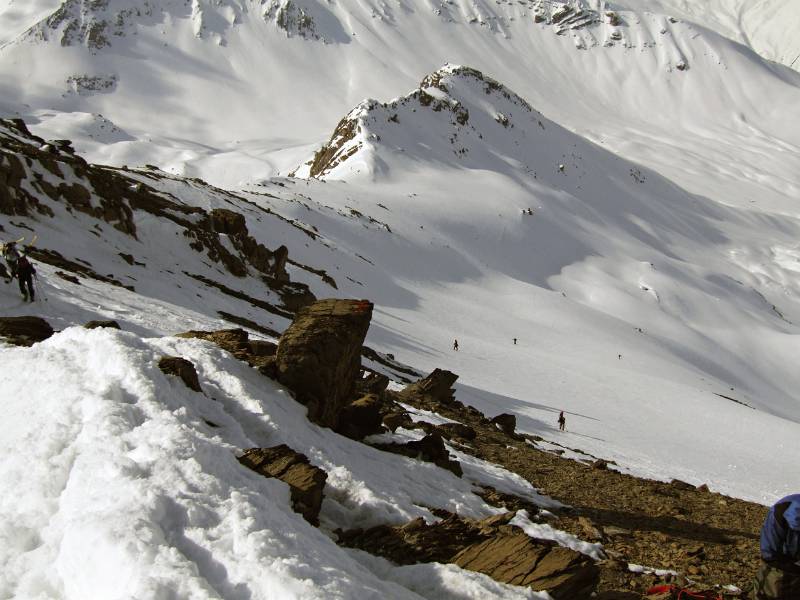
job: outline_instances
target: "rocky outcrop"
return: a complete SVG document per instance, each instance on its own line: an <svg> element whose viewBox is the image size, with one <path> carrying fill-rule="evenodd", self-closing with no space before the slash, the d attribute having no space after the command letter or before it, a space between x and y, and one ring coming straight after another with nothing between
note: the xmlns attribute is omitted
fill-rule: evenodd
<svg viewBox="0 0 800 600"><path fill-rule="evenodd" d="M193 363L188 360L181 357L169 356L162 356L158 363L159 369L165 374L179 377L188 388L196 392L202 392L196 370Z"/></svg>
<svg viewBox="0 0 800 600"><path fill-rule="evenodd" d="M384 432L383 421L384 403L378 394L368 394L345 406L340 413L337 426L338 432L353 439L362 439L369 435Z"/></svg>
<svg viewBox="0 0 800 600"><path fill-rule="evenodd" d="M202 339L213 343L230 353L237 358L260 370L264 374L274 378L274 356L276 347L274 343L258 340L250 340L247 332L240 328L223 330L211 331L194 330L178 334L176 337Z"/></svg>
<svg viewBox="0 0 800 600"><path fill-rule="evenodd" d="M436 403L449 404L453 401L455 393L452 386L458 378L458 375L446 370L436 368L433 372L423 379L409 385L398 394L403 398L425 398L428 402L436 404Z"/></svg>
<svg viewBox="0 0 800 600"><path fill-rule="evenodd" d="M342 409L353 401L360 370L360 357L363 342L370 324L373 304L365 300L349 300L329 299L319 301L299 311L294 321L281 337L277 350L275 364L277 379L294 393L297 400L308 407L309 419L321 425L334 428L338 425Z"/></svg>
<svg viewBox="0 0 800 600"><path fill-rule="evenodd" d="M87 322L83 327L87 329L108 328L117 329L117 330L121 329L117 321L113 320L94 320Z"/></svg>
<svg viewBox="0 0 800 600"><path fill-rule="evenodd" d="M425 562L454 563L466 569L483 573L501 582L530 587L537 591L547 590L555 600L581 600L589 598L597 582L599 570L590 559L572 550L561 547L552 542L530 538L520 529L509 524L515 513L507 513L476 521L441 511L435 511L443 520L429 525L421 517L399 527L381 526L366 530L338 531L339 543L345 546L359 548L403 565Z"/></svg>
<svg viewBox="0 0 800 600"><path fill-rule="evenodd" d="M503 413L492 418L491 422L501 429L505 433L510 436L514 436L516 427L516 418L513 414Z"/></svg>
<svg viewBox="0 0 800 600"><path fill-rule="evenodd" d="M448 470L460 477L463 473L460 464L456 461L452 459L445 445L442 436L436 431L430 433L420 440L413 441L402 444L376 444L375 447L387 451L424 461L433 463L440 467Z"/></svg>
<svg viewBox="0 0 800 600"><path fill-rule="evenodd" d="M241 464L266 477L274 477L288 484L290 488L292 504L295 511L299 513L311 524L317 526L319 522L318 518L323 498L323 492L328 473L318 467L311 465L307 457L303 454L296 452L286 445L280 445L272 448L255 448L247 450L238 460Z"/></svg>
<svg viewBox="0 0 800 600"><path fill-rule="evenodd" d="M31 346L35 343L40 342L52 336L54 331L47 321L39 317L31 316L22 316L18 317L0 317L0 338L5 339L8 343L19 346Z"/></svg>
<svg viewBox="0 0 800 600"><path fill-rule="evenodd" d="M446 423L436 426L436 431L443 437L447 439L460 438L463 440L470 441L475 439L477 435L476 431L470 426L459 423Z"/></svg>

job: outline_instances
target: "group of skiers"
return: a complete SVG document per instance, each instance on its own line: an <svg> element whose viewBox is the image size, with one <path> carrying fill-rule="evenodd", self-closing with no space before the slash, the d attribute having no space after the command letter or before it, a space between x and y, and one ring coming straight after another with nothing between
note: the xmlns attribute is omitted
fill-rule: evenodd
<svg viewBox="0 0 800 600"><path fill-rule="evenodd" d="M16 278L24 301L34 302L35 298L35 294L33 280L36 271L32 263L28 257L26 248L19 249L17 245L21 240L8 242L4 244L0 244L0 252L8 268L6 283L10 283L12 279Z"/></svg>

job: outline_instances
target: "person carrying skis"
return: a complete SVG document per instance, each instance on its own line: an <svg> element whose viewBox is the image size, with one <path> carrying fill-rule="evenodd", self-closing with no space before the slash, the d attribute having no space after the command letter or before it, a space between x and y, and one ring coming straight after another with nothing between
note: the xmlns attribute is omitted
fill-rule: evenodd
<svg viewBox="0 0 800 600"><path fill-rule="evenodd" d="M559 430L564 432L565 428L565 424L566 420L565 419L564 413L565 412L561 411L558 418Z"/></svg>
<svg viewBox="0 0 800 600"><path fill-rule="evenodd" d="M754 592L756 600L795 600L800 597L800 494L794 494L779 500L770 510L762 527L760 544L762 562L754 581Z"/></svg>
<svg viewBox="0 0 800 600"><path fill-rule="evenodd" d="M24 301L28 301L33 302L35 297L33 283L33 275L37 272L25 254L21 254L16 263L16 273L19 283L19 289L22 294Z"/></svg>

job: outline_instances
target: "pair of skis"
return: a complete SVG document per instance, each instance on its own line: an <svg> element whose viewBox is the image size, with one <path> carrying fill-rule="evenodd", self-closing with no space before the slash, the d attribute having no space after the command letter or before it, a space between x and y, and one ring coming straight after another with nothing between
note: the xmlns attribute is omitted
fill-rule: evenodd
<svg viewBox="0 0 800 600"><path fill-rule="evenodd" d="M7 245L13 245L18 245L16 244L23 245L29 247L33 246L38 238L38 235L35 234L31 240L29 244L23 244L25 239L25 235L17 240L12 241L7 243L0 242L0 251L4 251Z"/></svg>

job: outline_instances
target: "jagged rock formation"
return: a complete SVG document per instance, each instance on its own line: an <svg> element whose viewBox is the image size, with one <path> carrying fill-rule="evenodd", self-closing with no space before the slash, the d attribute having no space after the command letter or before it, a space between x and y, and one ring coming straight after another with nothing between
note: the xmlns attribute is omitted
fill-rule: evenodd
<svg viewBox="0 0 800 600"><path fill-rule="evenodd" d="M223 267L226 272L238 278L256 276L281 299L283 306L274 306L265 300L254 299L203 275L185 273L224 293L248 301L253 305L285 317L315 299L307 285L290 281L286 268L289 251L284 245L273 252L249 234L244 215L230 209L207 210L182 202L172 194L157 189L161 174L150 171L136 172L88 164L74 152L65 140L49 143L29 132L23 121L15 119L0 120L0 215L55 218L55 208L62 208L69 213L86 215L100 223L106 223L134 240L142 241L136 222L143 214L160 219L166 225L174 228L189 248ZM133 289L111 276L98 273L85 261L68 259L53 249L31 248L30 253L35 260L58 267L75 279L89 278ZM129 254L119 254L130 265L145 266Z"/></svg>
<svg viewBox="0 0 800 600"><path fill-rule="evenodd" d="M203 331L195 330L178 334L176 337L202 339L213 343L230 353L237 358L247 363L251 366L270 376L274 376L274 357L276 349L276 345L270 342L249 339L249 334L241 328L234 329L213 331Z"/></svg>
<svg viewBox="0 0 800 600"><path fill-rule="evenodd" d="M299 311L293 322L281 337L276 356L277 379L295 393L296 399L307 406L309 419L321 425L335 428L339 424L341 409L352 401L360 371L361 348L370 323L373 305L368 301L328 299L319 301Z"/></svg>
<svg viewBox="0 0 800 600"><path fill-rule="evenodd" d="M498 581L529 587L537 591L547 590L555 600L581 600L590 598L598 577L598 568L585 556L550 542L531 538L518 528L509 524L515 513L506 513L479 521L475 521L438 510L441 521L430 525L420 518L398 527L380 526L367 530L337 531L340 544L361 549L382 556L399 564L413 564L421 562L455 563L463 568L484 573Z"/></svg>
<svg viewBox="0 0 800 600"><path fill-rule="evenodd" d="M39 317L31 316L22 316L18 317L0 317L0 338L4 339L11 344L21 346L31 346L35 343L42 341L53 335L54 331L47 321Z"/></svg>
<svg viewBox="0 0 800 600"><path fill-rule="evenodd" d="M241 464L266 477L275 477L288 484L290 488L292 504L295 511L301 514L311 524L316 526L320 523L318 518L323 498L323 492L328 473L318 467L311 465L307 457L303 454L296 452L286 445L280 445L272 448L254 448L245 451L244 455L238 458Z"/></svg>
<svg viewBox="0 0 800 600"><path fill-rule="evenodd" d="M179 377L188 388L197 392L202 392L199 382L198 375L193 363L181 357L169 356L162 356L158 363L158 367L163 373Z"/></svg>

